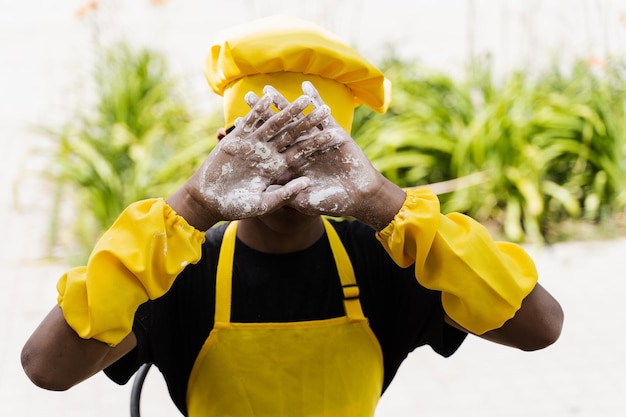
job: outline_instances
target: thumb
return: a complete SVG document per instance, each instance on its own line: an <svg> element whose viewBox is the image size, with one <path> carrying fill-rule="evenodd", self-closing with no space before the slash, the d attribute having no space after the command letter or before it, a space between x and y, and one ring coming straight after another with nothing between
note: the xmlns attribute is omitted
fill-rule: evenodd
<svg viewBox="0 0 626 417"><path fill-rule="evenodd" d="M292 199L309 186L311 182L308 177L300 177L290 181L283 186L273 185L267 188L264 194L264 199L267 206L276 208L281 206Z"/></svg>

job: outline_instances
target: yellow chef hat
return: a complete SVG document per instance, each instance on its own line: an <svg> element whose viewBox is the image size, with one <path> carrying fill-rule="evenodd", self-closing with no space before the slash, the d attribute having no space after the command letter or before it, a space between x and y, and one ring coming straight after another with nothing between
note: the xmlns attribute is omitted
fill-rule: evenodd
<svg viewBox="0 0 626 417"><path fill-rule="evenodd" d="M333 117L345 129L350 132L355 107L363 103L377 112L384 113L388 108L391 97L391 84L380 71L350 46L333 34L307 21L284 16L272 16L232 27L220 33L214 41L205 63L205 75L212 90L224 98L224 115L227 128L234 125L235 119L248 113L250 109L244 100L245 93L252 91L261 97L264 85L273 85L290 101L303 94L301 86L303 81L311 81L326 104L330 106Z"/></svg>

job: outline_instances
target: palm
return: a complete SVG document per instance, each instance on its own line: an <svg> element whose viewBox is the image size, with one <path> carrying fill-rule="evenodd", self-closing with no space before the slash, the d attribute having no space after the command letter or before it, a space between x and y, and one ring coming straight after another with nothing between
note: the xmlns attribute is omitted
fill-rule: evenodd
<svg viewBox="0 0 626 417"><path fill-rule="evenodd" d="M191 194L217 219L228 220L259 216L270 212L287 203L290 198L309 184L309 179L293 177L288 182L277 187L272 185L292 166L299 166L302 161L306 161L309 154L325 148L325 144L332 138L327 134L312 135L308 140L299 140L299 133L308 130L322 122L328 115L328 109L319 109L303 118L296 118L311 101L303 96L276 114L269 110L269 106L276 103L276 96L272 93L256 101L251 111L236 125L235 129L220 142L188 184Z"/></svg>
<svg viewBox="0 0 626 417"><path fill-rule="evenodd" d="M381 176L374 168L358 146L343 129L336 127L331 127L334 131L334 140L339 143L331 148L310 156L307 164L301 168L299 175L309 178L311 184L306 189L300 192L292 205L300 211L307 214L324 214L336 216L350 216L355 214L362 206L367 197L379 187L382 181Z"/></svg>

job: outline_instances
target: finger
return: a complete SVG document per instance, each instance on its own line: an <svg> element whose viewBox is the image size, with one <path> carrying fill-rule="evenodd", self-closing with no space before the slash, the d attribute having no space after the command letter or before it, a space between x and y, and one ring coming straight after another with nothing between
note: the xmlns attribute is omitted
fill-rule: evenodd
<svg viewBox="0 0 626 417"><path fill-rule="evenodd" d="M318 126L330 116L330 108L325 105L310 113L304 117L284 127L282 131L277 134L272 140L277 150L283 150L300 140L309 131L314 130L316 131L311 133L319 132Z"/></svg>
<svg viewBox="0 0 626 417"><path fill-rule="evenodd" d="M269 98L278 111L269 107L267 109L264 114L259 116L264 122L257 122L257 127L258 127L273 116L279 111L286 109L290 103L278 90L271 86L265 86L263 90L265 96ZM249 91L244 98L244 99L251 108L255 106L261 98L253 92ZM272 134L272 126L267 126L268 134Z"/></svg>
<svg viewBox="0 0 626 417"><path fill-rule="evenodd" d="M252 108L260 99L260 97L252 91L249 91L244 97L245 102Z"/></svg>
<svg viewBox="0 0 626 417"><path fill-rule="evenodd" d="M327 215L339 217L343 217L349 214L350 208L353 204L353 201L346 189L339 184L330 183L324 183L324 187L311 186L297 194L293 199L289 201L288 206L293 208L304 214L315 215Z"/></svg>
<svg viewBox="0 0 626 417"><path fill-rule="evenodd" d="M309 97L304 95L299 97L291 103L283 110L275 114L268 120L264 124L259 130L259 134L263 137L265 141L269 141L273 139L279 131L280 131L286 126L293 122L297 117L311 102ZM273 96L273 94L268 94L267 96Z"/></svg>
<svg viewBox="0 0 626 417"><path fill-rule="evenodd" d="M274 96L274 104L279 110L283 110L288 107L289 103L289 102L277 89L270 85L266 86L265 86L263 90L264 94L273 94Z"/></svg>
<svg viewBox="0 0 626 417"><path fill-rule="evenodd" d="M271 186L263 193L262 198L264 205L268 208L268 212L273 211L282 206L283 206L293 199L302 191L309 187L311 182L308 177L300 177L291 180L282 186L274 185Z"/></svg>
<svg viewBox="0 0 626 417"><path fill-rule="evenodd" d="M235 135L231 136L228 136L218 143L219 149L225 153L231 156L238 156L243 158L247 157L254 152L254 148L250 141L241 138Z"/></svg>
<svg viewBox="0 0 626 417"><path fill-rule="evenodd" d="M256 123L256 127L260 127L264 122L272 117L275 113L270 104L263 112L263 113L258 115L257 121ZM262 99L258 95L251 91L244 96L244 99L248 105L252 108L257 105L257 103ZM270 100L274 101L273 97L269 97Z"/></svg>
<svg viewBox="0 0 626 417"><path fill-rule="evenodd" d="M291 167L304 165L307 161L307 158L316 153L321 152L340 145L341 143L341 138L335 134L335 131L331 130L324 130L308 136L295 143L283 152L286 164Z"/></svg>
<svg viewBox="0 0 626 417"><path fill-rule="evenodd" d="M297 124L294 127L295 130L299 130L304 132L317 127L321 123L325 120L331 115L331 111L330 107L325 104L321 106L316 108L310 113L303 118L299 120Z"/></svg>
<svg viewBox="0 0 626 417"><path fill-rule="evenodd" d="M274 114L269 107L273 104L273 98L267 95L265 95L258 100L254 100L254 96L249 93L245 95L252 101L255 101L250 111L240 120L236 120L235 126L245 134L248 134L256 129L263 124L270 114Z"/></svg>
<svg viewBox="0 0 626 417"><path fill-rule="evenodd" d="M274 94L275 99L274 104L279 110L284 110L289 106L290 102L274 87L270 85L264 86L264 93L269 94ZM292 112L293 120L298 120L304 117L304 114L302 113L295 115ZM281 149L281 146L278 146L277 149Z"/></svg>
<svg viewBox="0 0 626 417"><path fill-rule="evenodd" d="M304 81L302 84L302 89L305 95L311 97L311 101L314 108L318 108L326 105L317 90L314 86L310 81ZM339 126L338 125L334 118L331 116L324 120L321 124L323 128Z"/></svg>
<svg viewBox="0 0 626 417"><path fill-rule="evenodd" d="M319 107L325 104L318 92L314 86L310 81L304 81L302 84L302 89L305 95L311 97L312 103L314 107Z"/></svg>
<svg viewBox="0 0 626 417"><path fill-rule="evenodd" d="M313 206L310 203L311 198L310 187L303 190L297 194L290 200L288 201L287 206L294 209L303 214L308 215L323 215L318 208Z"/></svg>

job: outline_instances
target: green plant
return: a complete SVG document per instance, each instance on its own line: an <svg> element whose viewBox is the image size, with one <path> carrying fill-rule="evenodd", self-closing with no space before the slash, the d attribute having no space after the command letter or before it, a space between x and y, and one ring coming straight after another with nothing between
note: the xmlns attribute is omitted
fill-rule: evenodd
<svg viewBox="0 0 626 417"><path fill-rule="evenodd" d="M213 134L219 125L219 116L194 117L179 94L175 80L169 74L165 58L156 52L148 50L133 50L123 42L106 49L97 63L93 75L95 98L93 106L78 110L76 114L62 129L50 134L57 142L51 170L58 184L58 202L71 202L73 215L72 222L73 235L79 248L90 248L99 235L109 226L126 206L135 201L155 197L166 197L194 172L215 143ZM84 260L85 250L79 250L78 261Z"/></svg>
<svg viewBox="0 0 626 417"><path fill-rule="evenodd" d="M596 225L609 224L623 215L626 205L626 118L625 63L614 61L599 75L581 60L567 74L554 68L535 77L519 71L497 83L492 76L489 61L476 61L465 81L457 81L443 73L430 71L412 61L403 61L392 54L380 65L393 83L394 98L388 113L379 116L362 106L356 110L352 134L376 167L386 176L401 187L430 185L439 192L443 212L460 211L488 224L511 241L548 242L565 239L573 222ZM151 51L134 51L122 43L106 50L94 73L96 99L94 105L78 112L74 118L52 136L58 141L52 170L58 183L57 200L73 202L73 234L80 247L88 248L129 203L144 198L166 196L194 171L216 142L208 137L220 126L221 116L194 117L178 94L175 81L168 75L165 58ZM58 225L58 209L52 223ZM435 187L442 182L451 188Z"/></svg>
<svg viewBox="0 0 626 417"><path fill-rule="evenodd" d="M414 62L405 62L392 57L382 64L394 86L394 99L389 112L381 117L361 108L357 112L353 136L383 174L400 186L408 187L445 181L457 186L440 192L443 212L460 211L493 226L507 238L516 241L550 242L564 238L563 230L574 222L601 225L621 216L625 207L625 156L626 143L625 120L624 65L614 62L600 75L593 72L585 62L578 62L567 75L555 68L534 78L523 72L513 73L497 84L491 76L489 61L476 61L465 82L455 81L443 74L426 71Z"/></svg>
<svg viewBox="0 0 626 417"><path fill-rule="evenodd" d="M356 109L352 135L376 167L388 178L403 187L422 185L454 178L450 163L460 130L472 119L472 109L469 96L449 77L444 74L431 72L414 62L405 62L392 55L384 60L381 67L393 84L393 99L389 111L383 115L377 115L362 106Z"/></svg>

